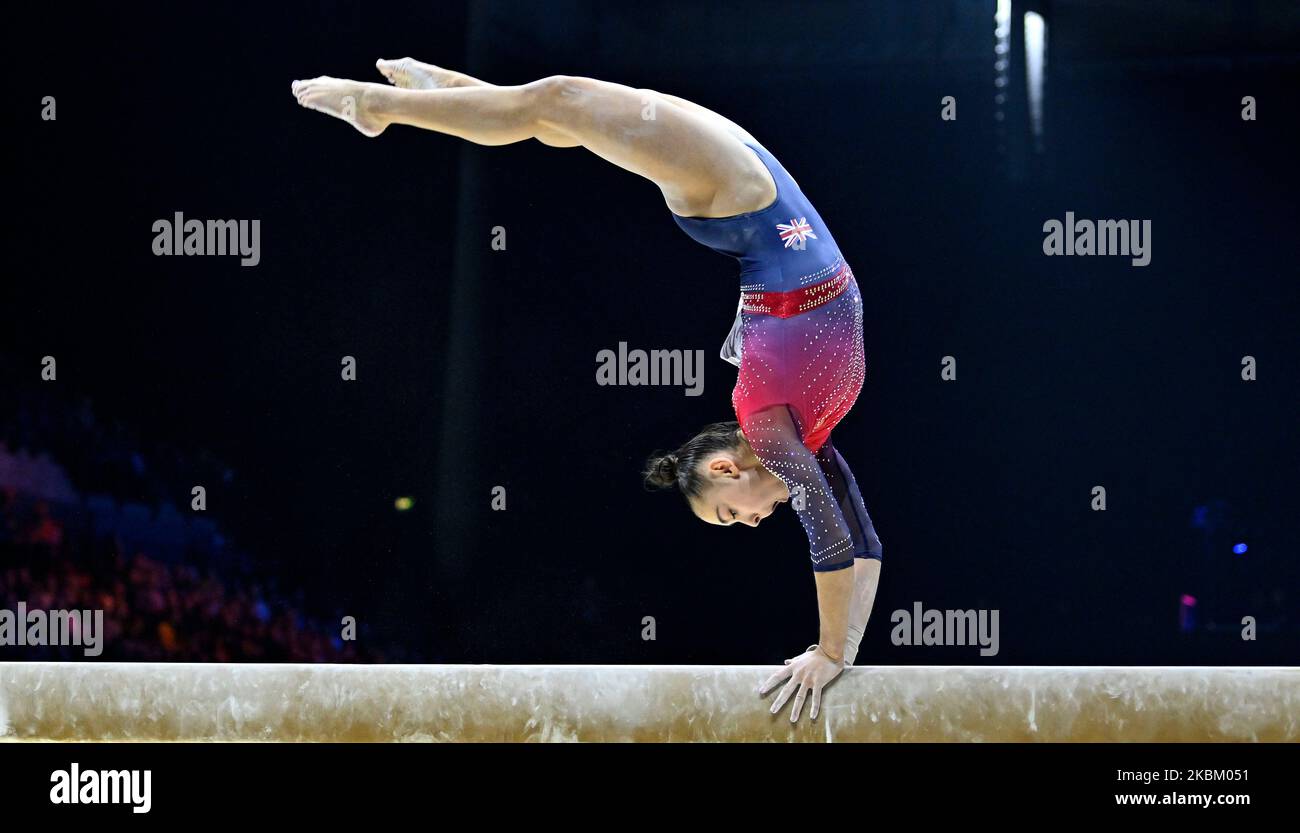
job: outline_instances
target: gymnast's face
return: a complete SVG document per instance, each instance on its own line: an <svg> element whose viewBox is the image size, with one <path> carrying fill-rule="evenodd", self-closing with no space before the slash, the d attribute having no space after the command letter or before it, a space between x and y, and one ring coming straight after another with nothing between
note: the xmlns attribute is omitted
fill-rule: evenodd
<svg viewBox="0 0 1300 833"><path fill-rule="evenodd" d="M747 455L739 451L718 453L701 464L707 485L699 496L691 501L691 507L696 516L708 523L721 526L742 525L754 527L773 513L779 504L789 501L789 492L784 482L764 468L751 453Z"/></svg>

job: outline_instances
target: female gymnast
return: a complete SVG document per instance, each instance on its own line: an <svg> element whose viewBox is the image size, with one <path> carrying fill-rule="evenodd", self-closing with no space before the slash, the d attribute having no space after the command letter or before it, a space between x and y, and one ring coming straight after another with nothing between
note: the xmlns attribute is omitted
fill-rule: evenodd
<svg viewBox="0 0 1300 833"><path fill-rule="evenodd" d="M389 85L323 77L291 84L300 105L341 118L369 137L397 123L453 135L485 146L535 139L555 147L581 146L612 163L656 183L677 223L694 239L741 262L741 306L723 355L740 367L732 398L737 421L710 425L674 452L651 457L644 476L648 486L680 489L696 516L711 524L757 526L782 503L790 502L808 536L819 605L820 639L758 686L761 696L789 677L770 709L775 714L794 693L790 721L797 721L806 696L811 694L810 719L818 717L822 689L855 658L876 594L882 549L850 468L830 442L831 431L853 406L864 379L861 297L852 273L820 217L788 173L766 149L733 122L701 106L670 95L582 77L554 76L519 86L498 86L407 58L376 62Z"/></svg>

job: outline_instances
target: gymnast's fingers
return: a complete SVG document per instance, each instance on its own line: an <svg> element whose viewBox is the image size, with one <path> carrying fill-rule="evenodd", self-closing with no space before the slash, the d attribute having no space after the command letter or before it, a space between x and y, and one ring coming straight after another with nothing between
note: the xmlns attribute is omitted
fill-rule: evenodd
<svg viewBox="0 0 1300 833"><path fill-rule="evenodd" d="M816 720L819 714L822 690L822 686L818 685L813 689L811 706L810 711L810 720Z"/></svg>
<svg viewBox="0 0 1300 833"><path fill-rule="evenodd" d="M800 713L810 686L807 682L802 682L795 698L790 718L792 723L797 722Z"/></svg>
<svg viewBox="0 0 1300 833"><path fill-rule="evenodd" d="M789 668L783 667L774 672L758 689L759 696L766 695L768 691L782 680L789 676L791 672Z"/></svg>
<svg viewBox="0 0 1300 833"><path fill-rule="evenodd" d="M771 713L776 714L784 705L799 684L797 680L792 677L783 688L771 707Z"/></svg>

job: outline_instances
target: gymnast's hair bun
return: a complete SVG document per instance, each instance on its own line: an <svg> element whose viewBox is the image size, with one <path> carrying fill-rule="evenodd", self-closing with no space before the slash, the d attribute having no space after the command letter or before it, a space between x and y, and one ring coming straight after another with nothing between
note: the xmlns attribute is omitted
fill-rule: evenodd
<svg viewBox="0 0 1300 833"><path fill-rule="evenodd" d="M676 486L678 470L678 458L677 454L654 455L648 460L643 476L644 482L647 487L653 489L667 489Z"/></svg>

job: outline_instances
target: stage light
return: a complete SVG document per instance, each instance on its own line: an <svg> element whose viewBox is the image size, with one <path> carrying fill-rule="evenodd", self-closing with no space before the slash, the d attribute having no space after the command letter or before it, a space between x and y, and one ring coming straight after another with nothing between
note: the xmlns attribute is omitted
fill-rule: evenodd
<svg viewBox="0 0 1300 833"><path fill-rule="evenodd" d="M1035 150L1042 153L1044 80L1046 64L1046 24L1042 16L1035 12L1027 12L1024 16L1024 32L1028 103L1031 128L1035 141Z"/></svg>
<svg viewBox="0 0 1300 833"><path fill-rule="evenodd" d="M414 502L413 498L404 496L402 497L398 497L394 502L395 509L400 512L407 511L412 508Z"/></svg>
<svg viewBox="0 0 1300 833"><path fill-rule="evenodd" d="M1246 543L1242 542L1243 543L1238 543L1233 546L1233 550L1234 554L1240 555L1244 554L1248 551L1248 547Z"/></svg>

